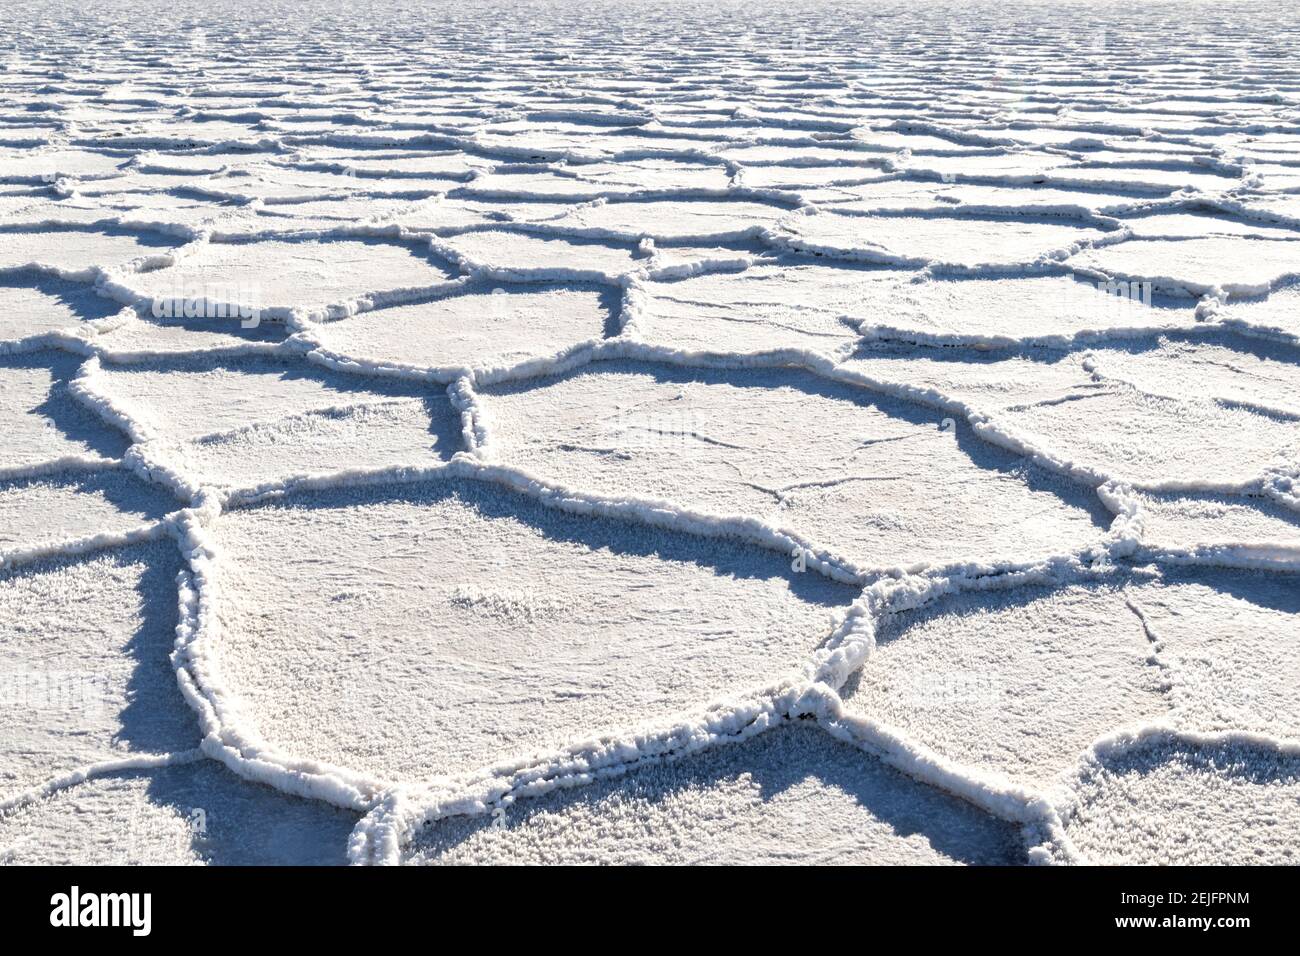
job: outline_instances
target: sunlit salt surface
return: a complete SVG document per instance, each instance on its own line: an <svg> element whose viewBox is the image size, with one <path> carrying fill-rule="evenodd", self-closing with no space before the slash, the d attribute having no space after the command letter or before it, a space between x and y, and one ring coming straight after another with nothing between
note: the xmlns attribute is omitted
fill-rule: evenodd
<svg viewBox="0 0 1300 956"><path fill-rule="evenodd" d="M0 30L0 863L1294 863L1300 559L1300 27L1287 4L822 4L686 3L506 4L242 0L58 4L37 0Z"/></svg>

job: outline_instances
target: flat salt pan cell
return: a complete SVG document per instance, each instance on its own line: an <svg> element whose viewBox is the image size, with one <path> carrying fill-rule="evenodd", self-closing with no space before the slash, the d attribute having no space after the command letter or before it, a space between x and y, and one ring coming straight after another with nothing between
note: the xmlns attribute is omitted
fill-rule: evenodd
<svg viewBox="0 0 1300 956"><path fill-rule="evenodd" d="M1300 419L1300 368L1295 363L1292 348L1228 339L1220 341L1139 340L1091 349L1090 368L1104 380L1125 382L1151 394L1171 396L1186 401L1210 398L1226 405L1242 405L1266 412L1270 411Z"/></svg>
<svg viewBox="0 0 1300 956"><path fill-rule="evenodd" d="M1164 691L1165 673L1150 660L1151 649L1140 619L1126 606L1124 593L1108 585L961 593L887 618L877 635L877 646L859 675L851 678L844 694L849 711L881 722L942 756L972 769L996 773L1020 783L1046 790L1075 765L1094 739L1123 725L1163 716L1170 706Z"/></svg>
<svg viewBox="0 0 1300 956"><path fill-rule="evenodd" d="M1094 268L1113 276L1152 280L1160 288L1197 296L1218 288L1234 295L1262 295L1283 276L1300 273L1300 242L1290 240L1257 239L1242 237L1216 237L1179 240L1134 240L1103 248L1085 251L1071 260L1070 264Z"/></svg>
<svg viewBox="0 0 1300 956"><path fill-rule="evenodd" d="M1202 546L1225 546L1268 561L1300 547L1300 513L1258 496L1166 493L1141 495L1143 514L1144 540L1157 546L1187 549Z"/></svg>
<svg viewBox="0 0 1300 956"><path fill-rule="evenodd" d="M1080 189L1066 189L1042 185L1014 185L1002 186L983 183L966 183L958 179L943 196L966 207L991 207L1004 209L1008 212L1019 209L1030 210L1039 215L1047 214L1056 209L1070 211L1080 209L1109 214L1140 204L1147 199L1115 192Z"/></svg>
<svg viewBox="0 0 1300 956"><path fill-rule="evenodd" d="M1115 479L1154 485L1170 480L1207 490L1255 479L1278 458L1289 459L1300 450L1300 431L1294 421L1245 407L1220 404L1205 398L1186 400L1149 394L1129 385L1113 384L1104 389L1062 401L1040 401L1004 411L998 418L1056 457Z"/></svg>
<svg viewBox="0 0 1300 956"><path fill-rule="evenodd" d="M588 231L595 234L635 241L647 236L657 239L684 241L700 241L749 237L774 224L789 211L778 206L742 200L720 201L651 200L632 202L613 202L579 209L555 221L557 227Z"/></svg>
<svg viewBox="0 0 1300 956"><path fill-rule="evenodd" d="M914 266L949 265L973 268L1031 264L1064 256L1084 243L1102 237L1101 231L1078 226L1011 219L995 220L893 216L851 216L828 212L817 215L789 217L782 225L792 246L798 250L868 262Z"/></svg>
<svg viewBox="0 0 1300 956"><path fill-rule="evenodd" d="M541 222L559 218L571 209L571 204L533 201L463 199L433 200L421 203L410 210L396 214L391 222L417 232L432 232L438 235L453 235L466 229L508 222Z"/></svg>
<svg viewBox="0 0 1300 956"><path fill-rule="evenodd" d="M43 181L52 181L59 178L86 179L100 178L113 175L126 160L122 157L81 150L42 150L0 156L0 179L28 179L37 178Z"/></svg>
<svg viewBox="0 0 1300 956"><path fill-rule="evenodd" d="M1296 653L1300 638L1294 626L1295 614L1300 612L1300 594L1289 574L1211 569L1178 569L1167 574L1163 582L1150 582L1128 589L1128 600L1140 613L1151 636L1159 642L1159 657L1169 670L1171 711L1179 726L1192 730L1251 730L1282 739L1294 739L1300 731L1300 668Z"/></svg>
<svg viewBox="0 0 1300 956"><path fill-rule="evenodd" d="M787 349L834 353L851 345L858 338L853 316L866 316L876 311L866 304L881 299L880 289L898 278L898 272L810 266L756 266L741 272L704 275L678 281L644 283L646 300L635 323L643 341L691 352L748 353ZM725 256L725 249L712 254Z"/></svg>
<svg viewBox="0 0 1300 956"><path fill-rule="evenodd" d="M611 184L601 186L578 179L547 172L521 172L517 173L496 173L482 175L460 190L459 194L490 200L495 196L513 196L572 202L590 201L600 196L627 192L629 188Z"/></svg>
<svg viewBox="0 0 1300 956"><path fill-rule="evenodd" d="M370 311L324 325L314 333L317 341L332 353L367 365L430 371L440 380L450 381L467 368L502 369L561 354L581 343L599 341L611 326L619 306L617 294L603 289L512 285L420 303Z"/></svg>
<svg viewBox="0 0 1300 956"><path fill-rule="evenodd" d="M643 267L648 261L632 247L518 232L492 231L474 231L443 241L465 265L504 273L533 274L540 278L561 278L566 276L615 277Z"/></svg>
<svg viewBox="0 0 1300 956"><path fill-rule="evenodd" d="M1216 318L1234 327L1271 333L1293 342L1300 342L1300 282L1290 282L1264 296L1235 302L1230 298L1223 308L1216 313Z"/></svg>
<svg viewBox="0 0 1300 956"><path fill-rule="evenodd" d="M260 734L282 751L320 759L389 779L422 780L436 774L459 772L647 721L663 721L719 698L757 688L794 671L824 640L856 591L817 575L793 573L786 555L719 539L703 539L548 509L487 483L440 482L416 488L338 490L296 497L280 505L228 512L215 525L223 620L220 655L228 687Z"/></svg>
<svg viewBox="0 0 1300 956"><path fill-rule="evenodd" d="M385 220L418 207L421 200L417 198L389 198L374 196L366 196L269 204L265 204L261 210L262 216L309 220L337 220L341 222L352 223L374 220Z"/></svg>
<svg viewBox="0 0 1300 956"><path fill-rule="evenodd" d="M94 267L105 269L122 266L136 259L163 254L183 244L185 240L158 235L138 234L119 230L39 229L28 227L0 229L0 269L15 269L32 264L63 273L82 273Z"/></svg>
<svg viewBox="0 0 1300 956"><path fill-rule="evenodd" d="M812 187L860 183L864 180L881 179L884 175L879 168L834 165L830 166L763 166L746 168L743 175L743 181L748 188L758 188L797 189L801 187ZM922 197L918 204L929 194L923 189L917 189L913 191ZM857 192L856 187L847 187L850 192Z"/></svg>
<svg viewBox="0 0 1300 956"><path fill-rule="evenodd" d="M461 447L461 420L442 394L425 398L394 399L287 415L274 421L255 423L181 442L156 445L151 453L197 484L225 488L255 488L301 477L381 468L428 467L444 462Z"/></svg>
<svg viewBox="0 0 1300 956"><path fill-rule="evenodd" d="M461 178L486 165L462 154L418 156L395 155L369 158L363 153L357 153L354 160L345 158L346 166L358 175L363 177L400 175L405 176L441 176Z"/></svg>
<svg viewBox="0 0 1300 956"><path fill-rule="evenodd" d="M971 155L949 156L914 155L898 164L910 173L926 173L951 178L968 176L986 178L994 177L1025 178L1037 176L1054 169L1059 170L1070 161L1064 157L1048 154L1015 153L1007 155Z"/></svg>
<svg viewBox="0 0 1300 956"><path fill-rule="evenodd" d="M1077 341L1195 327L1197 319L1191 303L1157 299L1152 288L1130 282L1110 284L1069 276L1033 276L1012 278L934 279L927 281L900 280L886 290L860 324L863 332L886 338L930 344L967 344L982 348L1020 344L1067 345Z"/></svg>
<svg viewBox="0 0 1300 956"><path fill-rule="evenodd" d="M69 472L0 481L0 553L22 552L48 543L88 538L100 535L119 535L159 519L180 505L162 489L147 483L132 472L123 471Z"/></svg>
<svg viewBox="0 0 1300 956"><path fill-rule="evenodd" d="M725 169L718 165L697 165L666 161L647 160L639 162L601 163L581 165L570 169L583 180L602 187L621 187L638 190L655 189L724 189L728 184L729 178Z"/></svg>
<svg viewBox="0 0 1300 956"><path fill-rule="evenodd" d="M1214 235L1246 236L1263 238L1300 240L1300 229L1276 225L1260 221L1239 220L1201 215L1172 213L1127 218L1121 221L1139 238L1197 238Z"/></svg>
<svg viewBox="0 0 1300 956"><path fill-rule="evenodd" d="M240 430L259 424L270 424L307 413L341 411L410 396L416 390L406 384L382 379L351 376L329 370L272 360L252 359L226 359L225 364L197 365L178 360L102 367L92 378L93 390L156 439L186 440ZM426 397L445 402L445 395L434 394Z"/></svg>
<svg viewBox="0 0 1300 956"><path fill-rule="evenodd" d="M250 329L243 328L239 317L184 320L152 320L123 315L99 326L93 339L93 345L101 354L113 360L136 361L173 355L200 356L206 354L237 354L281 340L288 334L283 326L262 324Z"/></svg>
<svg viewBox="0 0 1300 956"><path fill-rule="evenodd" d="M131 291L153 301L197 297L209 288L216 299L252 308L319 313L331 306L343 307L384 292L437 286L454 276L415 247L402 244L358 240L306 241L261 240L256 242L208 243L168 268L124 278Z"/></svg>
<svg viewBox="0 0 1300 956"><path fill-rule="evenodd" d="M941 413L790 371L710 372L600 362L555 379L485 389L480 393L492 456L568 486L607 495L649 498L715 514L749 516L795 531L867 567L907 566L920 562L1059 552L1097 535L1095 505L1075 489L1024 471L1024 461L970 435L963 424L944 431Z"/></svg>
<svg viewBox="0 0 1300 956"><path fill-rule="evenodd" d="M282 169L271 167L262 167L250 175L242 171L231 174L216 174L195 184L195 189L221 196L248 199L286 199L293 198L310 199L332 194L347 194L363 189L359 179L337 173Z"/></svg>
<svg viewBox="0 0 1300 956"><path fill-rule="evenodd" d="M1238 184L1233 178L1204 173L1116 165L1096 167L1086 166L1064 166L1055 168L1046 174L1049 182L1061 185L1067 184L1096 185L1105 188L1132 190L1144 190L1154 194L1166 195L1182 189L1189 189L1213 195L1231 189Z"/></svg>
<svg viewBox="0 0 1300 956"><path fill-rule="evenodd" d="M868 345L842 364L842 368L888 388L926 395L935 400L959 402L980 414L1011 406L1019 406L1031 402L1057 400L1095 390L1099 387L1083 364L1083 354L1043 350L1023 354L996 352L973 356L951 354L939 348L919 354L912 348L885 345Z"/></svg>
<svg viewBox="0 0 1300 956"><path fill-rule="evenodd" d="M1300 218L1300 196L1294 195L1274 195L1264 194L1250 197L1246 204L1249 209L1262 214L1266 217L1277 217L1293 227Z"/></svg>

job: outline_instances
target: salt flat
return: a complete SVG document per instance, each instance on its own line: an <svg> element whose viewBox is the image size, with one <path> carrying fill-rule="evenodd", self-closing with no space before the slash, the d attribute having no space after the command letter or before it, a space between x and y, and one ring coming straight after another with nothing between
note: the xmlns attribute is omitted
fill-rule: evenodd
<svg viewBox="0 0 1300 956"><path fill-rule="evenodd" d="M0 29L0 863L582 863L1055 864L1295 862L1300 763L1300 22L1285 4L956 3L538 3L377 1L341 12L322 0L92 0L75 8L38 0Z"/></svg>

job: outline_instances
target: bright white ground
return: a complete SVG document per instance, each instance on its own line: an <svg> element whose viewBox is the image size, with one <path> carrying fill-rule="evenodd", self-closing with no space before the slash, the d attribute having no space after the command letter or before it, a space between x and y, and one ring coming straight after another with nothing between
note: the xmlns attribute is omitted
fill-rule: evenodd
<svg viewBox="0 0 1300 956"><path fill-rule="evenodd" d="M1296 862L1300 824L1300 23L1286 4L630 3L511 5L178 0L36 2L0 28L0 863L330 863L777 863Z"/></svg>

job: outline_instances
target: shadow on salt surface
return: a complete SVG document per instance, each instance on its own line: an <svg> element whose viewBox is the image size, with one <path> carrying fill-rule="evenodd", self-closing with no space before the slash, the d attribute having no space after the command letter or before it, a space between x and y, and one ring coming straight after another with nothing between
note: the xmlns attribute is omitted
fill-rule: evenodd
<svg viewBox="0 0 1300 956"><path fill-rule="evenodd" d="M84 358L61 351L47 350L0 357L0 387L18 400L18 416L44 421L42 426L57 433L63 447L49 449L42 457L48 460L75 453L95 453L109 457L120 457L129 445L127 438L103 421L71 395L68 389L69 382L77 376ZM25 405L27 386L20 390L8 381L7 371L26 383L47 376L50 384L37 404ZM0 459L0 467L19 463L6 455L7 460ZM29 460L21 464L36 464Z"/></svg>
<svg viewBox="0 0 1300 956"><path fill-rule="evenodd" d="M190 832L193 851L202 862L212 865L346 865L347 841L360 815L325 803L290 796L261 785L244 780L213 760L198 764L164 768L150 774L146 795L153 805L174 808L189 822L195 809L203 809L204 832Z"/></svg>
<svg viewBox="0 0 1300 956"><path fill-rule="evenodd" d="M0 227L0 271L14 270L35 262L66 270L79 271L95 266L103 268L120 265L140 256L165 252L186 244L185 239L160 233L113 226L91 227L51 224L33 225L7 224Z"/></svg>
<svg viewBox="0 0 1300 956"><path fill-rule="evenodd" d="M786 725L740 743L722 745L672 763L652 764L624 775L524 799L481 816L448 818L425 827L408 850L408 862L422 864L664 864L1016 864L1024 861L1016 828L940 791L915 782L863 752L810 725Z"/></svg>
<svg viewBox="0 0 1300 956"><path fill-rule="evenodd" d="M1079 802L1065 820L1066 834L1092 864L1103 865L1295 864L1297 856L1295 835L1300 826L1300 758L1263 747L1230 744L1201 746L1160 741L1106 754L1082 771L1076 787Z"/></svg>
<svg viewBox="0 0 1300 956"><path fill-rule="evenodd" d="M43 297L50 300L51 312L55 306L67 314L72 321L98 319L118 313L123 307L121 303L95 293L90 285L61 278L33 270L0 273L0 307L6 312L28 307L22 311L31 311L31 305ZM31 332L47 331L45 328L33 328ZM0 328L8 329L7 315L5 325Z"/></svg>
<svg viewBox="0 0 1300 956"><path fill-rule="evenodd" d="M1259 571L1185 567L1166 569L1163 573L1164 580L1171 583L1197 583L1258 607L1289 614L1300 615L1300 575L1292 573L1268 573ZM1300 646L1300 632L1296 636L1297 645Z"/></svg>
<svg viewBox="0 0 1300 956"><path fill-rule="evenodd" d="M5 699L0 718L0 790L6 797L23 793L73 769L137 754L184 751L196 746L200 736L196 718L182 696L170 660L178 619L176 576L181 564L179 551L170 539L74 557L54 557L0 573L0 629Z"/></svg>
<svg viewBox="0 0 1300 956"><path fill-rule="evenodd" d="M1048 493L1059 499L1061 503L1086 512L1097 529L1108 530L1114 517L1101 503L1092 489L1081 483L1074 482L1054 473L1031 464L1028 460L981 438L963 421L958 421L954 428L957 447L976 465L982 469L1013 477L1022 482L1031 491Z"/></svg>
<svg viewBox="0 0 1300 956"><path fill-rule="evenodd" d="M121 728L115 739L135 750L162 752L184 748L186 744L178 739L182 728L192 728L193 741L200 737L197 721L181 693L170 658L179 621L179 606L176 577L182 563L171 539L162 539L145 552L150 556L136 582L135 589L138 594L140 625L122 650L137 662L126 685L126 704L118 714Z"/></svg>
<svg viewBox="0 0 1300 956"><path fill-rule="evenodd" d="M316 801L296 798L244 780L213 760L96 777L0 819L0 863L59 865L345 865L347 841L359 815Z"/></svg>
<svg viewBox="0 0 1300 956"><path fill-rule="evenodd" d="M164 487L145 481L131 472L123 470L108 470L91 473L67 472L0 480L0 549L22 549L42 542L71 539L102 533L120 532L145 522L159 519L182 506Z"/></svg>
<svg viewBox="0 0 1300 956"><path fill-rule="evenodd" d="M139 317L140 327L119 330L115 329L101 336L99 341L108 345L110 349L120 348L122 338L133 339L142 347L164 350L168 347L168 339L175 338L181 340L174 347L177 351L202 349L201 334L208 334L217 338L238 337L251 343L282 341L289 333L284 323L259 320L254 327L246 327L244 323L251 320L238 318L237 314L229 318L183 317L153 318L146 309ZM183 336L179 333L190 333Z"/></svg>
<svg viewBox="0 0 1300 956"><path fill-rule="evenodd" d="M1259 360L1291 365L1297 364L1297 346L1293 343L1240 334L1231 329L1202 328L1198 329L1170 329L1154 334L1130 337L1117 337L1088 347L1093 351L1103 350L1138 354L1157 350L1169 343L1185 344L1191 347L1208 349L1212 347L1245 354ZM1225 373L1237 370L1225 369Z"/></svg>

